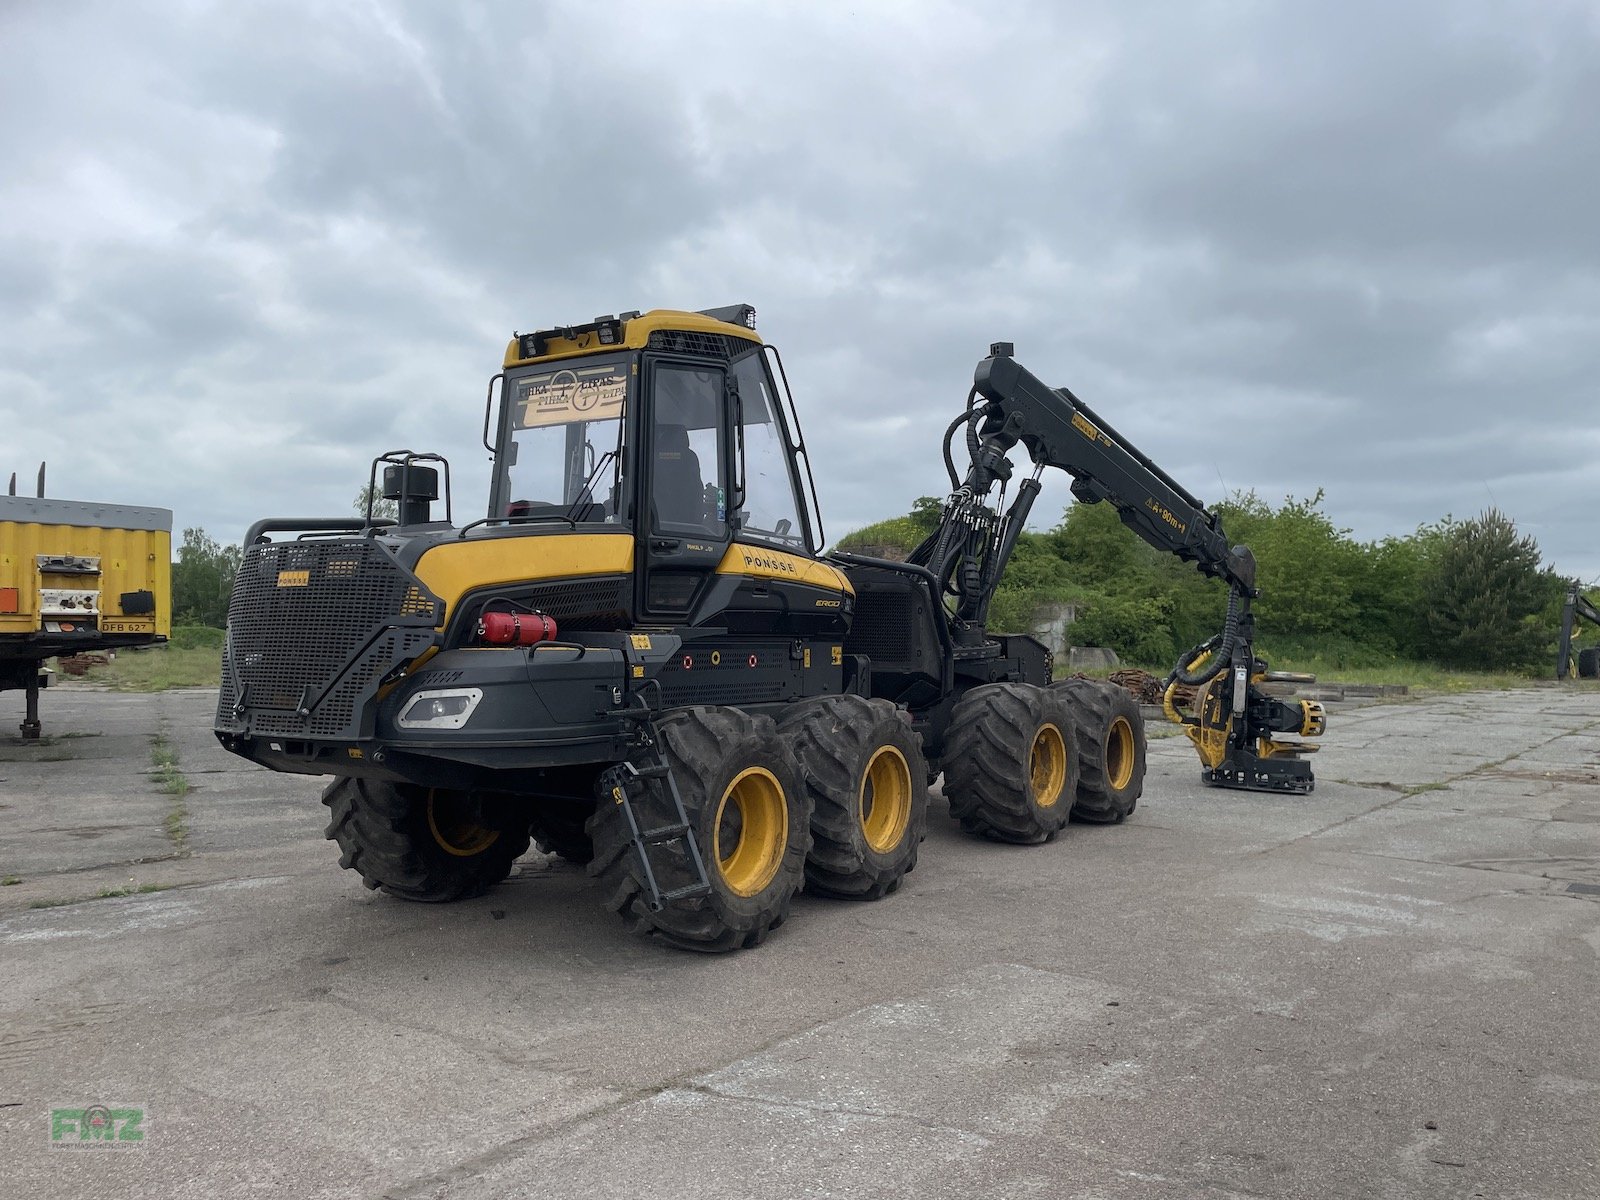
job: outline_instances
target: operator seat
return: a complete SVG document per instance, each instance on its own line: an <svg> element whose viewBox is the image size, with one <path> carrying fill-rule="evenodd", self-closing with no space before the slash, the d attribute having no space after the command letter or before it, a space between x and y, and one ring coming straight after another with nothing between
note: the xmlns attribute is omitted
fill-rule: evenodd
<svg viewBox="0 0 1600 1200"><path fill-rule="evenodd" d="M690 445L687 426L662 424L655 427L653 501L658 525L703 526L705 518L704 484L698 457Z"/></svg>

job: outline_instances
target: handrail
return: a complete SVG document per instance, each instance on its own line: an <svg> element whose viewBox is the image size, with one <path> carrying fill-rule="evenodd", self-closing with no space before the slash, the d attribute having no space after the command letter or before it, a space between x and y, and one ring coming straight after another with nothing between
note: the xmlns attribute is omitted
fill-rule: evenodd
<svg viewBox="0 0 1600 1200"><path fill-rule="evenodd" d="M265 533L294 531L322 533L355 533L391 527L397 524L394 519L378 518L369 521L360 517L322 517L318 518L268 518L257 521L248 528L243 545L247 548L263 540Z"/></svg>

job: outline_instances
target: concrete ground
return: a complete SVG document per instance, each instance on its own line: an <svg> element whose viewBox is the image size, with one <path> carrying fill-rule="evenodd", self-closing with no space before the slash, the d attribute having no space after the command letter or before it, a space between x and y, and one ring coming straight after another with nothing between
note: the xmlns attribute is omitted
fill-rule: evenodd
<svg viewBox="0 0 1600 1200"><path fill-rule="evenodd" d="M1052 846L1017 848L968 841L936 814L918 868L898 895L864 906L800 897L790 922L759 950L716 959L679 954L630 939L582 872L531 853L508 883L478 901L418 907L365 891L323 840L318 780L273 775L223 755L209 734L211 692L126 696L67 687L45 697L46 743L17 742L20 696L0 695L0 878L21 880L0 888L0 1158L8 1196L763 1197L1317 1197L1596 1197L1600 1183L1600 691L1553 687L1334 711L1311 798L1207 790L1182 739L1153 741L1145 799L1122 827L1075 826ZM50 1149L48 1110L97 1102L145 1109L143 1149ZM152 767L156 738L176 753L188 796ZM129 885L169 883L173 890L32 909Z"/></svg>

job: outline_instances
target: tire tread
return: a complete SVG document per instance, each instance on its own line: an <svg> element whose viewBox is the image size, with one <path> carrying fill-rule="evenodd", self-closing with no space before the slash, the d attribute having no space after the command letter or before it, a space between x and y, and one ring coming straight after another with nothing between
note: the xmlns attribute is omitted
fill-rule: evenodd
<svg viewBox="0 0 1600 1200"><path fill-rule="evenodd" d="M1068 756L1068 776L1063 790L1070 796L1075 793L1077 772L1074 735L1068 710L1043 688L1022 683L999 683L975 686L955 705L944 758L945 792L953 815L966 833L1015 844L1038 844L1052 840L1069 820L1071 804L1064 799L1047 808L1034 804L1029 771L1030 753L1034 737L1043 723L1053 720L1063 734Z"/></svg>
<svg viewBox="0 0 1600 1200"><path fill-rule="evenodd" d="M339 778L325 788L321 802L330 809L330 819L323 836L339 844L341 867L357 871L368 889L381 889L391 896L418 902L441 903L478 896L508 876L516 860L529 848L529 835L507 828L482 852L467 859L451 856L434 844L421 808L426 794L423 790L372 779Z"/></svg>

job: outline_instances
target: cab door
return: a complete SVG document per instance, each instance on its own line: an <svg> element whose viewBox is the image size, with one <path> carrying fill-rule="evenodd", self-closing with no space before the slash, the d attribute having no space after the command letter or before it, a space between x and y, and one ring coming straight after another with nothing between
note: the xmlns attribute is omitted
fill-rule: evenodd
<svg viewBox="0 0 1600 1200"><path fill-rule="evenodd" d="M644 466L638 526L641 564L639 606L647 620L684 620L726 552L730 538L728 506L730 467L727 372L721 367L702 363L648 361L641 455Z"/></svg>

